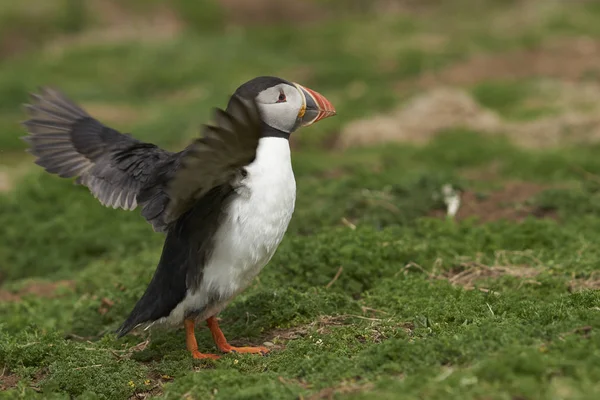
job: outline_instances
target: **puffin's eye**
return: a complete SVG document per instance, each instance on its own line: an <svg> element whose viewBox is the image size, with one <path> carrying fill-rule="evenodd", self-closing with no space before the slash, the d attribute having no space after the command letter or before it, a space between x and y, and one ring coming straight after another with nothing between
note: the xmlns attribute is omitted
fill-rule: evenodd
<svg viewBox="0 0 600 400"><path fill-rule="evenodd" d="M286 101L286 96L283 92L281 93L280 94L278 98L277 103L281 103Z"/></svg>

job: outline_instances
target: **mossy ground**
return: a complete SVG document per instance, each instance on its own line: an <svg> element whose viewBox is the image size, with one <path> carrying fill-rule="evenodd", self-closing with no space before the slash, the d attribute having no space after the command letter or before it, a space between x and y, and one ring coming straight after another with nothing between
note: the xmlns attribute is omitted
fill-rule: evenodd
<svg viewBox="0 0 600 400"><path fill-rule="evenodd" d="M504 138L456 128L441 134L425 145L400 144L335 151L327 145L349 121L392 109L420 88L409 85L421 76L477 55L535 49L554 40L584 35L591 41L600 35L598 7L584 2L548 10L542 5L538 16L507 31L502 24L520 14L521 2L483 2L484 7L472 9L457 1L389 15L348 16L301 26L274 26L211 32L185 29L173 38L138 43L134 40L63 44L59 49L33 48L0 62L0 171L12 180L0 197L0 399L32 398L79 399L175 398L270 399L380 398L385 399L596 399L600 394L600 247L600 145L568 145L542 150L519 148ZM39 171L22 152L19 106L37 85L57 85L110 125L172 149L198 134L198 127L240 82L260 74L277 74L300 82L325 94L337 107L339 115L296 134L293 159L298 185L297 209L288 232L278 252L254 283L221 314L223 331L234 345L270 343L269 356L226 355L219 361L193 361L186 352L183 330L138 332L119 340L113 335L149 282L160 253L162 238L135 212L102 208L86 189ZM480 103L511 119L532 118L560 111L534 106L534 113L529 99L540 97L531 79L489 79L463 85ZM461 218L446 218L440 190L448 183L464 193ZM200 350L215 351L207 329L197 332ZM65 26L52 22L57 30L75 29L73 20L59 13ZM580 79L595 82L599 76L589 72ZM519 193L506 192L518 182Z"/></svg>

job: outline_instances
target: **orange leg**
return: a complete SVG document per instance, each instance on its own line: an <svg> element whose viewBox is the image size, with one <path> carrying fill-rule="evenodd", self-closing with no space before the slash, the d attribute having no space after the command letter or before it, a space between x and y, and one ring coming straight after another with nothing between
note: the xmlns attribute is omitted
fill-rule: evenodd
<svg viewBox="0 0 600 400"><path fill-rule="evenodd" d="M232 352L239 353L243 353L260 354L264 355L270 351L265 347L236 347L229 345L220 328L217 320L214 316L207 319L207 324L211 332L216 345L220 351L227 353Z"/></svg>
<svg viewBox="0 0 600 400"><path fill-rule="evenodd" d="M184 323L186 331L186 343L187 349L191 352L193 359L204 359L208 358L213 359L219 359L220 357L214 354L204 354L199 352L194 330L195 325L194 320L186 319Z"/></svg>

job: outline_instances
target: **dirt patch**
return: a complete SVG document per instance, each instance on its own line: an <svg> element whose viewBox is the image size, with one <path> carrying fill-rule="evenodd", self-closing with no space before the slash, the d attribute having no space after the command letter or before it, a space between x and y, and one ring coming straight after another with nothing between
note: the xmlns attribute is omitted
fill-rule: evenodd
<svg viewBox="0 0 600 400"><path fill-rule="evenodd" d="M142 12L130 10L115 1L101 1L95 0L88 4L88 13L98 20L98 25L74 34L62 35L46 43L45 50L52 54L59 54L72 46L84 46L111 43L120 43L124 41L151 42L174 39L184 30L185 25L170 7L163 5L155 5L146 9Z"/></svg>
<svg viewBox="0 0 600 400"><path fill-rule="evenodd" d="M525 282L534 283L533 278L541 272L538 269L524 265L496 266L488 266L474 262L464 264L459 267L444 273L440 277L449 281L452 285L459 286L468 290L474 290L476 282L488 279L496 279L503 276L511 276L519 278Z"/></svg>
<svg viewBox="0 0 600 400"><path fill-rule="evenodd" d="M256 0L252 1L242 0L218 0L226 15L226 21L232 24L246 26L260 24L294 24L317 21L346 14L357 13L361 14L367 12L381 14L401 13L414 15L426 11L438 9L440 5L438 1L392 0L350 0L326 3L322 1L282 2L278 0Z"/></svg>
<svg viewBox="0 0 600 400"><path fill-rule="evenodd" d="M431 87L441 85L469 85L488 80L517 79L539 76L570 80L578 80L587 74L595 71L600 73L600 41L587 37L579 37L574 39L563 39L544 44L539 49L515 51L510 53L476 56L467 61L450 66L439 71L426 73L419 78L416 84L420 87ZM406 87L401 83L400 88Z"/></svg>
<svg viewBox="0 0 600 400"><path fill-rule="evenodd" d="M288 341L306 337L308 335L315 333L322 335L326 335L330 334L337 328L350 325L352 319L358 319L371 322L370 333L363 335L357 335L356 340L362 343L367 341L378 343L386 339L386 333L381 330L379 326L383 321L387 324L394 322L381 311L367 307L363 307L363 315L351 315L321 316L311 323L301 325L288 328L271 330L265 334L256 342L261 341L267 348L280 350L283 349ZM400 329L410 334L415 326L410 322L398 322L393 324L395 328ZM230 344L237 346L243 346L248 345L248 341L243 339L231 339ZM315 339L316 344L319 339Z"/></svg>
<svg viewBox="0 0 600 400"><path fill-rule="evenodd" d="M28 172L32 167L30 159L31 155L24 152L19 154L4 152L0 157L4 157L3 161L6 165L0 165L0 194L12 190L16 182Z"/></svg>
<svg viewBox="0 0 600 400"><path fill-rule="evenodd" d="M271 349L283 349L288 341L304 337L311 332L315 331L320 334L326 334L331 333L332 328L340 327L348 324L344 322L350 317L347 315L340 315L338 316L321 316L311 323L284 329L276 329L268 332L259 339L265 346ZM229 340L231 345L238 346L244 346L248 345L248 341L241 338Z"/></svg>
<svg viewBox="0 0 600 400"><path fill-rule="evenodd" d="M114 306L115 302L105 297L101 299L101 303L98 309L98 312L102 315L104 315Z"/></svg>
<svg viewBox="0 0 600 400"><path fill-rule="evenodd" d="M12 186L11 182L7 173L3 171L0 171L0 193L2 192L6 192L10 190Z"/></svg>
<svg viewBox="0 0 600 400"><path fill-rule="evenodd" d="M355 319L359 319L371 322L370 333L366 335L357 335L356 340L362 343L368 341L379 343L386 339L386 334L377 327L383 322L389 323L391 320L385 316L383 312L367 307L363 307L363 315L352 315L322 316L310 323L285 329L278 329L270 332L265 337L265 345L272 348L282 349L286 342L307 336L313 332L322 335L330 334L334 329L345 326L350 324L349 320ZM398 329L402 330L408 334L414 329L414 325L410 322L398 322L393 325Z"/></svg>
<svg viewBox="0 0 600 400"><path fill-rule="evenodd" d="M543 148L556 147L566 143L577 143L584 144L600 142L600 115L597 111L600 100L595 85L590 85L590 90L584 89L587 85L569 85L569 94L564 96L557 94L552 95L553 101L545 101L546 105L552 105L558 109L557 114L526 121L514 121L504 119L494 111L481 106L466 90L447 87L436 88L417 96L391 113L352 122L343 128L332 147L338 149L396 142L401 143L425 144L446 130L453 128L464 128L488 135L504 135L517 145L528 148ZM533 100L541 102L544 96L543 92Z"/></svg>
<svg viewBox="0 0 600 400"><path fill-rule="evenodd" d="M568 284L568 288L569 292L575 292L585 290L600 290L600 273L596 272L592 272L588 278L582 279L580 278L571 280Z"/></svg>
<svg viewBox="0 0 600 400"><path fill-rule="evenodd" d="M327 388L321 390L317 393L307 398L307 400L333 399L340 395L347 395L372 390L375 385L369 382L364 383L353 381L346 381L336 386Z"/></svg>
<svg viewBox="0 0 600 400"><path fill-rule="evenodd" d="M16 387L20 379L17 375L11 374L5 374L3 373L0 377L0 391L8 390L12 388Z"/></svg>
<svg viewBox="0 0 600 400"><path fill-rule="evenodd" d="M586 37L549 42L536 50L524 50L501 54L481 55L437 71L426 72L416 80L408 80L398 83L398 91L402 92L418 90L419 94L391 113L353 122L344 127L334 146L338 149L391 142L426 143L441 132L451 128L465 128L487 134L500 134L508 136L517 145L532 148L555 147L565 143L600 143L600 86L597 82L581 80L587 76L600 76L600 41ZM482 106L466 91L456 86L470 86L487 81L516 80L537 77L536 87L524 101L523 109L547 108L553 110L552 115L547 114L533 119L517 121L509 120Z"/></svg>
<svg viewBox="0 0 600 400"><path fill-rule="evenodd" d="M496 160L486 165L470 168L463 169L460 174L463 177L468 180L475 181L486 182L490 182L499 179L500 175L500 170L502 166L502 162Z"/></svg>
<svg viewBox="0 0 600 400"><path fill-rule="evenodd" d="M536 80L535 92L525 100L524 107L532 107L541 106L552 107L563 110L574 111L583 111L587 110L592 111L597 110L600 106L600 83L596 81L572 81L545 79Z"/></svg>
<svg viewBox="0 0 600 400"><path fill-rule="evenodd" d="M317 334L326 334L331 333L331 329L335 327L343 326L346 324L343 322L349 318L346 316L320 316L317 320L305 325L302 325L286 329L276 330L270 333L271 342L294 340L305 336L316 329Z"/></svg>
<svg viewBox="0 0 600 400"><path fill-rule="evenodd" d="M495 259L492 265L487 265L478 260L466 260L448 270L440 272L430 272L426 271L420 266L414 263L410 263L405 267L405 271L412 269L416 269L428 275L429 279L434 280L445 280L449 282L454 286L458 286L468 290L473 290L477 288L481 291L486 292L490 290L478 284L491 279L497 279L504 276L510 276L518 278L522 281L519 285L532 284L540 285L534 278L543 271L543 265L541 261L530 255L526 252L518 252L498 251L495 256Z"/></svg>
<svg viewBox="0 0 600 400"><path fill-rule="evenodd" d="M23 296L30 295L46 298L52 298L56 296L56 292L61 288L66 288L73 289L76 284L72 281L65 280L54 282L47 283L49 282L32 283L15 292L0 289L0 301L7 302L15 302L20 301Z"/></svg>
<svg viewBox="0 0 600 400"><path fill-rule="evenodd" d="M533 121L522 123L506 123L502 129L512 142L522 147L535 149L539 148L558 147L563 144L588 144L600 142L600 115L596 114L590 114L568 111L560 115L543 118Z"/></svg>
<svg viewBox="0 0 600 400"><path fill-rule="evenodd" d="M0 391L8 390L12 388L16 387L21 380L21 378L15 374L7 373L6 369L3 369L0 373ZM34 390L39 391L39 384L47 375L47 371L44 367L35 373L33 377L29 386Z"/></svg>
<svg viewBox="0 0 600 400"><path fill-rule="evenodd" d="M548 186L525 182L507 182L502 189L485 194L480 194L470 190L465 191L460 194L460 206L454 218L459 221L472 217L476 217L482 223L500 220L506 220L520 222L531 215L540 218L547 218L558 219L557 214L551 210L545 210L528 203L532 198L539 193L549 188ZM446 218L446 210L433 210L429 215L435 217Z"/></svg>
<svg viewBox="0 0 600 400"><path fill-rule="evenodd" d="M319 20L326 18L328 13L326 9L320 5L310 1L300 2L282 2L278 0L255 0L251 1L243 0L218 0L225 13L227 22L236 25L248 26L249 25L263 25L267 23L300 23Z"/></svg>
<svg viewBox="0 0 600 400"><path fill-rule="evenodd" d="M158 374L151 374L150 377L152 379L147 379L144 383L144 388L138 388L133 395L129 397L129 400L138 400L156 397L163 395L163 386L165 381L173 380L169 377L168 379L164 379Z"/></svg>
<svg viewBox="0 0 600 400"><path fill-rule="evenodd" d="M32 48L33 46L32 40L26 38L17 31L17 29L10 29L3 32L0 36L0 60L6 57L11 56L20 52L26 51Z"/></svg>
<svg viewBox="0 0 600 400"><path fill-rule="evenodd" d="M389 142L408 142L420 144L427 143L443 129L460 126L483 132L491 132L500 128L502 119L494 112L483 108L464 90L442 87L418 96L388 115L381 115L353 122L347 125L340 134L335 147L342 148Z"/></svg>

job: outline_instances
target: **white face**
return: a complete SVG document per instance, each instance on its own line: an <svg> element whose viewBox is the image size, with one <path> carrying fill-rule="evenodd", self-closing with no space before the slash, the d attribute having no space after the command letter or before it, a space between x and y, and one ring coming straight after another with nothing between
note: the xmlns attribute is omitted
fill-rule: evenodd
<svg viewBox="0 0 600 400"><path fill-rule="evenodd" d="M299 115L304 103L304 98L300 91L294 86L288 84L282 83L264 90L257 95L256 100L261 111L264 122L272 127L287 133L291 133L298 128L300 121Z"/></svg>

